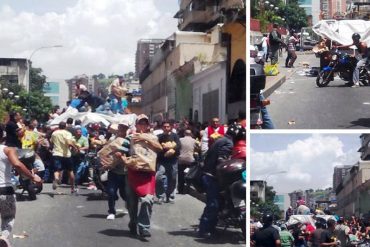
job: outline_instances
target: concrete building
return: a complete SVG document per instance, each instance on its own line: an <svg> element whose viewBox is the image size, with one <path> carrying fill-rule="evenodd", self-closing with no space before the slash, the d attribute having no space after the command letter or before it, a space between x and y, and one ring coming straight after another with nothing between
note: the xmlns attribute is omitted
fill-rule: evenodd
<svg viewBox="0 0 370 247"><path fill-rule="evenodd" d="M221 34L220 27L216 26L213 30L208 33L194 32L176 32L170 37L165 42L157 52L141 74L140 78L143 94L143 111L154 119L172 118L180 120L184 117L189 117L192 107L191 85L188 79L194 73L193 61L198 60L202 64L209 66L226 60L226 49L220 45Z"/></svg>
<svg viewBox="0 0 370 247"><path fill-rule="evenodd" d="M69 100L68 87L66 80L60 79L48 79L46 84L45 84L43 89L44 95L50 98L54 106L57 105L61 107L62 108L66 107L66 102Z"/></svg>
<svg viewBox="0 0 370 247"><path fill-rule="evenodd" d="M5 81L11 83L16 83L22 86L26 89L28 88L29 80L29 73L28 60L23 58L0 58L0 78Z"/></svg>
<svg viewBox="0 0 370 247"><path fill-rule="evenodd" d="M157 50L161 47L165 40L163 39L142 39L137 42L136 58L135 65L135 78L139 78L140 74L145 67L151 60Z"/></svg>
<svg viewBox="0 0 370 247"><path fill-rule="evenodd" d="M312 17L312 24L315 25L320 19L320 11L318 11L320 8L320 0L298 0L298 5L304 9L307 15L307 16Z"/></svg>
<svg viewBox="0 0 370 247"><path fill-rule="evenodd" d="M226 62L220 62L198 73L192 77L191 81L193 90L193 99L194 121L199 122L203 122L208 121L215 116L219 116L221 123L227 122L226 115L221 113L226 113Z"/></svg>
<svg viewBox="0 0 370 247"><path fill-rule="evenodd" d="M68 98L71 99L76 95L76 82L79 81L86 86L89 92L93 93L98 95L98 81L95 79L84 74L83 75L79 75L75 76L67 81L68 89Z"/></svg>
<svg viewBox="0 0 370 247"><path fill-rule="evenodd" d="M285 217L285 212L287 211L290 206L290 199L289 194L276 194L274 200L274 204L278 206L280 210L284 212L283 216L284 215Z"/></svg>
<svg viewBox="0 0 370 247"><path fill-rule="evenodd" d="M370 197L369 193L370 189L370 161L363 161L361 160L355 164L350 171L350 173L343 179L342 183L338 186L336 190L337 202L337 206L336 213L344 217L354 215L361 217L370 213Z"/></svg>
<svg viewBox="0 0 370 247"><path fill-rule="evenodd" d="M370 134L363 134L360 136L361 142L361 146L358 152L361 152L361 160L370 160L370 145L369 147L370 141Z"/></svg>
<svg viewBox="0 0 370 247"><path fill-rule="evenodd" d="M261 180L251 180L250 183L250 197L251 201L254 200L260 199L263 201L265 201L265 181Z"/></svg>
<svg viewBox="0 0 370 247"><path fill-rule="evenodd" d="M179 11L173 16L178 19L178 29L182 31L190 31L205 32L219 23L223 23L226 16L230 14L229 10L236 9L241 9L245 7L245 1L241 0L179 0L180 7Z"/></svg>
<svg viewBox="0 0 370 247"><path fill-rule="evenodd" d="M338 186L340 185L344 178L344 177L348 175L350 171L352 167L353 166L347 165L343 166L337 166L334 168L333 179L333 190L335 191Z"/></svg>

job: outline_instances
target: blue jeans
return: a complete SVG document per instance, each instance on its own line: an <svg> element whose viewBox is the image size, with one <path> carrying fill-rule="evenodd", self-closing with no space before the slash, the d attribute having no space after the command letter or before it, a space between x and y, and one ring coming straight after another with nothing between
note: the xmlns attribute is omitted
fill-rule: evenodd
<svg viewBox="0 0 370 247"><path fill-rule="evenodd" d="M220 189L218 184L216 178L212 177L208 175L204 175L202 178L202 182L206 192L206 206L200 219L199 229L199 233L201 234L210 233L214 233L216 225L217 225L218 218L219 204L219 197Z"/></svg>
<svg viewBox="0 0 370 247"><path fill-rule="evenodd" d="M171 198L173 199L175 195L175 190L177 182L178 167L178 163L176 159L175 161L167 162L169 161L163 161L159 163L159 165L158 169L156 173L156 193L158 197L163 197L165 194L166 198Z"/></svg>
<svg viewBox="0 0 370 247"><path fill-rule="evenodd" d="M139 227L139 231L143 230L147 230L147 232L150 228L150 221L152 213L152 209L154 196L149 194L144 197L141 197L137 196L135 192L131 187L128 182L125 183L127 184L126 189L127 203L127 207L129 214L130 218L130 222L129 225L132 226L137 226ZM127 181L127 175L126 177L126 181ZM140 204L140 209L139 206L139 202Z"/></svg>
<svg viewBox="0 0 370 247"><path fill-rule="evenodd" d="M274 126L272 121L269 115L266 107L264 106L262 107L261 108L261 112L263 124L262 127L264 129L274 129ZM261 92L260 95L260 101L263 101L265 98Z"/></svg>
<svg viewBox="0 0 370 247"><path fill-rule="evenodd" d="M79 184L81 179L85 174L88 168L88 163L86 159L83 159L79 164L76 171L75 180L75 184L77 185Z"/></svg>
<svg viewBox="0 0 370 247"><path fill-rule="evenodd" d="M108 199L108 206L109 208L108 213L111 214L116 214L115 205L115 201L118 200L117 192L118 188L119 190L120 195L123 200L126 200L125 186L126 182L126 176L124 175L117 174L109 170L108 175L108 183L107 187Z"/></svg>

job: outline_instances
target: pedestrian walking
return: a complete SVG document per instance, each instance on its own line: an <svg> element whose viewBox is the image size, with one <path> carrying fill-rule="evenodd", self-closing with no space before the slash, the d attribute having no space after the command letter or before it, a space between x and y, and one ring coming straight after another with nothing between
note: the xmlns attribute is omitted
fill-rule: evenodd
<svg viewBox="0 0 370 247"><path fill-rule="evenodd" d="M168 121L163 121L162 125L163 133L158 136L159 143L161 144L163 149L158 155L157 162L158 162L156 176L156 193L158 198L160 202L174 202L175 196L175 191L177 179L178 171L178 157L180 153L181 145L179 138L177 134L173 133L173 125Z"/></svg>
<svg viewBox="0 0 370 247"><path fill-rule="evenodd" d="M123 164L128 168L127 179L127 205L130 218L129 227L131 235L137 235L137 228L139 231L139 236L142 238L146 238L151 236L150 230L152 210L155 192L155 170L157 154L158 152L162 151L162 147L158 141L158 137L150 133L150 125L148 117L142 114L137 117L136 124L136 134L127 137L130 141L130 156L123 155L117 151L116 155L121 157Z"/></svg>
<svg viewBox="0 0 370 247"><path fill-rule="evenodd" d="M32 174L18 158L17 152L15 148L10 147L0 144L0 204L1 226L1 233L0 246L9 246L8 239L13 228L14 223L15 219L16 209L16 201L14 188L11 180L12 174L12 168L16 168L17 172L29 178L33 182L38 183L42 182L41 178L37 175ZM2 143L4 134L4 128L0 125L0 139Z"/></svg>
<svg viewBox="0 0 370 247"><path fill-rule="evenodd" d="M76 166L75 186L77 188L81 181L81 179L87 170L88 168L88 164L86 155L88 151L89 147L89 143L88 138L82 135L82 131L81 128L76 128L75 131L75 135L76 145L80 148L77 150L75 150L73 157L72 155L73 163L77 165Z"/></svg>
<svg viewBox="0 0 370 247"><path fill-rule="evenodd" d="M277 24L273 24L273 30L270 32L269 37L269 42L271 54L271 65L274 65L278 63L278 56L279 50L281 45L284 45L284 43L281 38L281 35L278 30L278 26Z"/></svg>
<svg viewBox="0 0 370 247"><path fill-rule="evenodd" d="M178 193L180 194L184 194L188 192L185 188L185 178L184 180L185 172L184 174L185 169L192 166L192 165L195 161L194 154L197 152L196 147L197 149L197 144L195 139L193 138L191 130L188 129L184 131L184 137L180 139L181 146L178 164Z"/></svg>
<svg viewBox="0 0 370 247"><path fill-rule="evenodd" d="M109 142L98 152L98 156L100 159L102 167L106 170L108 170L108 182L107 186L108 200L108 213L107 220L114 220L116 215L115 203L118 199L117 192L118 190L122 200L126 200L126 169L119 158L114 154L118 151L122 151L124 155L129 155L129 148L130 144L128 139L125 139L129 126L127 123L120 123L117 130L116 137L113 141Z"/></svg>
<svg viewBox="0 0 370 247"><path fill-rule="evenodd" d="M74 167L71 157L70 147L74 148L78 151L78 147L75 140L70 132L66 130L66 122L60 122L58 129L54 131L51 137L51 141L53 148L54 172L53 190L56 190L58 185L61 183L61 172L64 170L68 172L69 180L71 187L71 194L76 193L75 187Z"/></svg>
<svg viewBox="0 0 370 247"><path fill-rule="evenodd" d="M280 238L281 242L281 247L291 247L293 245L294 239L293 235L287 230L287 226L284 224L282 225L281 226L281 231L279 233Z"/></svg>
<svg viewBox="0 0 370 247"><path fill-rule="evenodd" d="M296 44L300 42L299 41L297 33L293 33L291 37L289 38L288 43L288 54L285 62L285 66L288 68L294 68L294 63L297 58L296 51Z"/></svg>

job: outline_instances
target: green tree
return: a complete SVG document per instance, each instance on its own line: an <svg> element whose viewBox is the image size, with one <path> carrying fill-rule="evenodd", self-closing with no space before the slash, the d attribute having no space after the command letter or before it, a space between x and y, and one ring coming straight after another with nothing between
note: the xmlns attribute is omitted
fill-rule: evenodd
<svg viewBox="0 0 370 247"><path fill-rule="evenodd" d="M266 186L265 195L265 202L263 202L260 198L251 201L251 216L260 219L263 214L268 213L274 215L274 219L276 220L280 219L281 215L281 214L280 210L278 206L274 204L274 200L276 193L273 189L273 187L271 186Z"/></svg>
<svg viewBox="0 0 370 247"><path fill-rule="evenodd" d="M284 16L285 20L285 25L290 29L300 30L302 27L306 27L307 25L307 15L304 9L300 7L297 1L293 0L291 0L287 5L281 4L280 7L279 12L278 12L280 16Z"/></svg>
<svg viewBox="0 0 370 247"><path fill-rule="evenodd" d="M25 91L21 91L19 95L20 97L17 104L23 108L27 109L27 117L31 119L34 118L41 122L44 122L48 120L48 116L51 111L53 107L52 103L49 97L44 96L43 92L39 91L33 91L29 93Z"/></svg>
<svg viewBox="0 0 370 247"><path fill-rule="evenodd" d="M42 69L40 68L35 68L31 67L30 72L30 91L43 91L44 84L46 83L46 76L44 75L42 75Z"/></svg>

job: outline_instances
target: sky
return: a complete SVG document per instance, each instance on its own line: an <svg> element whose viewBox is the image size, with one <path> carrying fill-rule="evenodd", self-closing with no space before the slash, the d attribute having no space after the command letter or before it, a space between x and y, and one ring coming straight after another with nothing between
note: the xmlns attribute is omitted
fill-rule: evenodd
<svg viewBox="0 0 370 247"><path fill-rule="evenodd" d="M332 187L332 180L334 167L340 165L353 165L360 159L360 153L356 151L360 148L360 134L262 134L251 134L251 165L250 170L251 176L251 180L266 180L268 185L273 186L275 191L279 193L288 193L300 189L304 190L309 189L322 189Z"/></svg>
<svg viewBox="0 0 370 247"><path fill-rule="evenodd" d="M135 56L137 40L147 38L167 38L177 30L177 19L173 18L178 9L178 1L173 0L45 0L0 0L0 51L1 57L29 58L35 49L45 46L61 45L64 47L43 49L34 53L32 57L33 67L39 67L43 69L45 75L50 79L69 79L76 75L86 74L90 75L102 73L107 75L116 74L123 74L135 70Z"/></svg>

